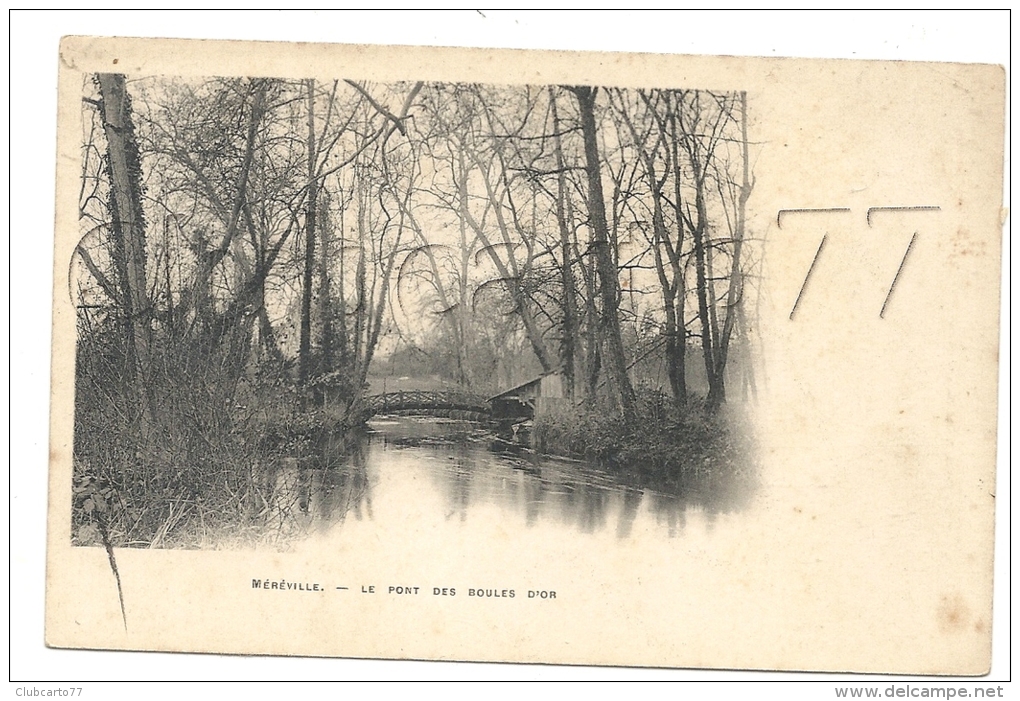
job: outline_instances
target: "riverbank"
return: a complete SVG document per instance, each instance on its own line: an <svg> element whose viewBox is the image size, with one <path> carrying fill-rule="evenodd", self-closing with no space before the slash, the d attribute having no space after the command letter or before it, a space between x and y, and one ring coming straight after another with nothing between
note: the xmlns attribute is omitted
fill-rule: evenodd
<svg viewBox="0 0 1020 701"><path fill-rule="evenodd" d="M726 510L739 503L755 484L754 453L750 432L733 409L712 415L692 399L690 409L680 413L668 398L653 394L642 395L634 415L628 420L612 411L567 405L539 413L529 437L506 435L495 423L471 421L469 417L414 419L390 415L379 418L369 430L330 407L295 412L298 397L281 385L244 396L229 412L215 413L205 401L201 422L181 424L178 412L160 414L153 424L145 451L130 431L106 431L104 440L80 440L75 465L72 542L77 545L110 545L116 547L198 548L272 546L287 541L314 518L308 504L317 482L334 484L325 511L342 514L369 488L363 468L369 435L379 434L384 461L402 449L447 451L455 465L469 451L476 462L491 454L495 464L536 475L546 456L574 459L605 479L631 490L649 490ZM343 494L343 505L332 503Z"/></svg>
<svg viewBox="0 0 1020 701"><path fill-rule="evenodd" d="M531 441L534 448L541 453L584 459L624 479L628 477L652 478L664 486L677 487L690 481L737 478L750 482L754 479L756 459L751 432L746 421L736 409L728 408L716 413L708 412L699 400L692 397L685 411L681 411L667 398L660 395L640 396L632 418L602 407L587 407L568 404L543 412L535 418Z"/></svg>

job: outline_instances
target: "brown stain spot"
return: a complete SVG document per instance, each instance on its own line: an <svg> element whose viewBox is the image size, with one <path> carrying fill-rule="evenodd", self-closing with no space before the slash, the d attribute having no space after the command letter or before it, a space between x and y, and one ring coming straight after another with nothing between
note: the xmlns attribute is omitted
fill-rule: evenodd
<svg viewBox="0 0 1020 701"><path fill-rule="evenodd" d="M951 244L952 248L950 252L950 257L965 257L970 256L983 257L988 255L988 242L983 239L973 237L967 229L961 228L954 233L951 239Z"/></svg>
<svg viewBox="0 0 1020 701"><path fill-rule="evenodd" d="M974 631L979 634L985 632L986 628L984 621L978 618L974 625Z"/></svg>
<svg viewBox="0 0 1020 701"><path fill-rule="evenodd" d="M940 632L947 634L959 633L968 627L969 619L969 610L960 594L956 593L941 597L936 616Z"/></svg>
<svg viewBox="0 0 1020 701"><path fill-rule="evenodd" d="M895 452L897 459L907 464L916 462L916 458L918 457L918 453L914 446L908 443L901 443L896 448ZM901 427L900 429L901 433L903 430Z"/></svg>
<svg viewBox="0 0 1020 701"><path fill-rule="evenodd" d="M799 514L803 512L801 507L793 507L794 512Z"/></svg>
<svg viewBox="0 0 1020 701"><path fill-rule="evenodd" d="M118 58L114 58L113 60L113 64L115 65L119 63L119 59Z"/></svg>

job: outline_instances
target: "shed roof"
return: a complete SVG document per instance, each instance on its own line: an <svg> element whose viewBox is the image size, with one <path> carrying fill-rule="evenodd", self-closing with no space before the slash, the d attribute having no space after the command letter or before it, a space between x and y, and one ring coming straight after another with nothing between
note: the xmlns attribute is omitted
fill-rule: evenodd
<svg viewBox="0 0 1020 701"><path fill-rule="evenodd" d="M500 393L489 398L487 401L491 401L509 397L518 393L523 390L539 383L546 377L560 374L560 370L556 369L542 374L530 380L510 388Z"/></svg>

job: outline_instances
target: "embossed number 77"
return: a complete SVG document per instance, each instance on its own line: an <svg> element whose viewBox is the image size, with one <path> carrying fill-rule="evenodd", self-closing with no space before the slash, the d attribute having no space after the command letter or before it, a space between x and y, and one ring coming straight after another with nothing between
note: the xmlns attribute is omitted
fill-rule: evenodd
<svg viewBox="0 0 1020 701"><path fill-rule="evenodd" d="M914 231L887 292L880 311L879 317L884 319L893 292L902 274L908 257L918 237L918 232ZM792 321L802 300L809 281L817 264L828 237L828 232L822 238L806 273L788 318ZM929 205L919 206L879 206L868 208L866 218L867 224L871 228L874 215L881 212L898 212L939 211L941 207ZM781 228L784 215L799 213L821 213L850 212L849 208L837 208L810 208L780 209L777 215L777 226Z"/></svg>

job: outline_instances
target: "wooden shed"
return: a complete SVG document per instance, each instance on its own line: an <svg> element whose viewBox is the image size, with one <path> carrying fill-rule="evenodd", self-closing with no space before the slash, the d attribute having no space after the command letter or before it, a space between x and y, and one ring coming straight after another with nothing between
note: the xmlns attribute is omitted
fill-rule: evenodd
<svg viewBox="0 0 1020 701"><path fill-rule="evenodd" d="M551 371L526 382L510 388L488 399L492 409L492 418L497 419L522 418L532 418L537 414L541 414L546 408L564 400L563 377L559 371Z"/></svg>

